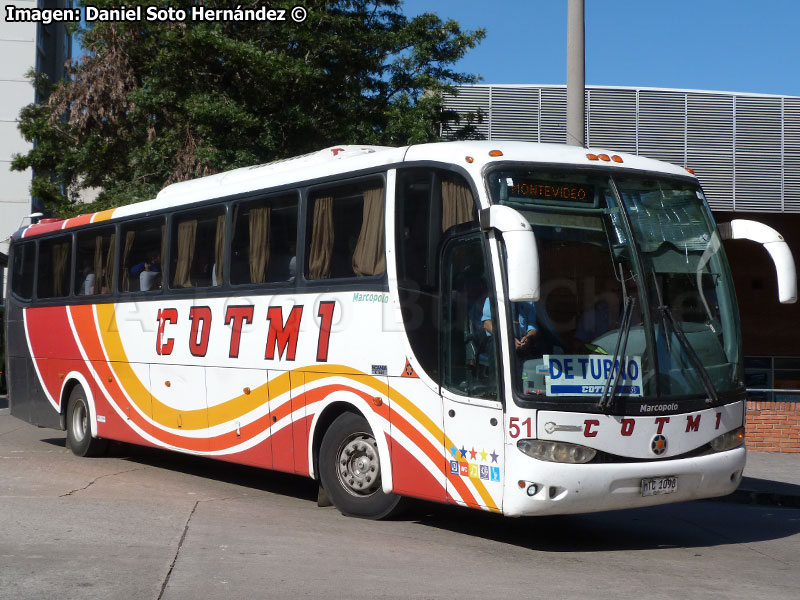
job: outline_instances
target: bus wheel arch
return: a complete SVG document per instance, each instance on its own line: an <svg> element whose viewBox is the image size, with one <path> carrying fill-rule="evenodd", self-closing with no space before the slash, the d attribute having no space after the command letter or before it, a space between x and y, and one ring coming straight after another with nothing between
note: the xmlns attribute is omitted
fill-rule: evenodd
<svg viewBox="0 0 800 600"><path fill-rule="evenodd" d="M67 433L67 444L75 455L83 457L97 456L105 453L109 441L97 437L96 409L91 390L84 377L77 373L73 373L65 379L61 394L62 417Z"/></svg>
<svg viewBox="0 0 800 600"><path fill-rule="evenodd" d="M342 414L346 412L351 412L363 416L351 403L339 400L331 402L315 415L311 427L311 454L310 458L311 472L315 480L319 482L319 453L322 440L326 432L334 421Z"/></svg>
<svg viewBox="0 0 800 600"><path fill-rule="evenodd" d="M341 390L332 393L316 406L319 407L310 424L309 439L309 459L310 475L319 482L319 451L325 434L335 419L344 412L350 412L358 415L366 420L372 432L375 437L383 472L383 489L385 493L391 493L393 488L391 457L383 420L372 409L371 405L358 395L351 392ZM374 433L381 432L380 436Z"/></svg>
<svg viewBox="0 0 800 600"><path fill-rule="evenodd" d="M67 416L71 394L76 386L81 386L86 397L92 417L91 422L91 432L94 437L98 435L96 419L96 407L91 389L85 377L80 372L72 371L65 376L61 389L59 407L62 429L66 431L67 423Z"/></svg>
<svg viewBox="0 0 800 600"><path fill-rule="evenodd" d="M318 467L319 481L329 499L344 515L372 519L388 518L397 512L401 505L401 497L384 491L382 483L382 474L385 470L390 472L391 466L382 460L377 441L369 422L361 412L345 410L334 419L321 437L318 455Z"/></svg>

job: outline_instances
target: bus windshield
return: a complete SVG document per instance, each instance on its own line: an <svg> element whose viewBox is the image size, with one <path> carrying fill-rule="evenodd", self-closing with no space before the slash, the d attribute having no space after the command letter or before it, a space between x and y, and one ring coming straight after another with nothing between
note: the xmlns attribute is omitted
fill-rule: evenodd
<svg viewBox="0 0 800 600"><path fill-rule="evenodd" d="M527 397L565 403L586 402L602 403L612 397L645 400L698 397L716 400L719 395L743 390L737 310L727 261L702 192L694 180L659 175L531 168L494 171L488 175L493 202L513 206L529 220L537 238L541 275L541 297L537 303L513 303L508 306L517 392Z"/></svg>

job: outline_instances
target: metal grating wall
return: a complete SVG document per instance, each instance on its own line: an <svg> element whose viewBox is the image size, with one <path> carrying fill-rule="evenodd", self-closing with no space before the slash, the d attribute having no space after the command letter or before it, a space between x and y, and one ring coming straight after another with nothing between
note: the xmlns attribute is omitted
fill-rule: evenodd
<svg viewBox="0 0 800 600"><path fill-rule="evenodd" d="M646 156L693 169L701 180L713 210L800 213L800 98L796 97L681 90L586 86L586 145ZM481 109L484 122L477 124L479 134L487 139L564 143L566 122L566 86L508 86L476 85L459 87L457 94L445 96L445 107L463 114Z"/></svg>

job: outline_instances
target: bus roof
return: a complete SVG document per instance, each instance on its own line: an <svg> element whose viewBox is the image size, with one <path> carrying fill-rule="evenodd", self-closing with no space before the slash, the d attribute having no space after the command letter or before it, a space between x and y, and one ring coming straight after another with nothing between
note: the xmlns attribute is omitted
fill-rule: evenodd
<svg viewBox="0 0 800 600"><path fill-rule="evenodd" d="M627 170L636 170L690 176L685 169L671 164L639 156L594 148L585 148L560 144L546 144L510 141L461 141L433 143L402 147L347 145L334 146L298 157L233 170L209 176L173 184L162 189L154 199L99 212L86 214L63 220L54 220L29 226L23 230L21 238L118 218L139 215L203 201L268 189L312 179L330 177L403 162L431 161L460 165L478 179L488 163L512 161L583 166L597 165Z"/></svg>

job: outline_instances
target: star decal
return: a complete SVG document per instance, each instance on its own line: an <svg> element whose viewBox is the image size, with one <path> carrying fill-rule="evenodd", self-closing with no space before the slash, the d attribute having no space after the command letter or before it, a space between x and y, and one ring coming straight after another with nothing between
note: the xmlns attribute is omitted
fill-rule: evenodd
<svg viewBox="0 0 800 600"><path fill-rule="evenodd" d="M462 448L458 451L462 454L461 455L462 458L466 458L467 450L466 450L463 445Z"/></svg>
<svg viewBox="0 0 800 600"><path fill-rule="evenodd" d="M456 457L458 453L458 449L453 445L449 450L452 456L453 457L455 458Z"/></svg>
<svg viewBox="0 0 800 600"><path fill-rule="evenodd" d="M473 446L472 449L470 451L470 458L474 460L476 458L477 452L474 448Z"/></svg>
<svg viewBox="0 0 800 600"><path fill-rule="evenodd" d="M490 455L493 463L497 463L498 461L499 455L494 452L494 449L493 451Z"/></svg>
<svg viewBox="0 0 800 600"><path fill-rule="evenodd" d="M487 462L487 458L488 456L485 450L483 448L480 453L481 458L481 462Z"/></svg>

